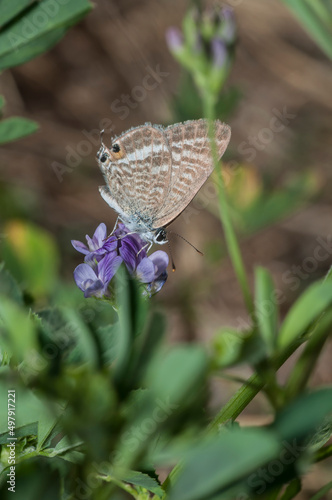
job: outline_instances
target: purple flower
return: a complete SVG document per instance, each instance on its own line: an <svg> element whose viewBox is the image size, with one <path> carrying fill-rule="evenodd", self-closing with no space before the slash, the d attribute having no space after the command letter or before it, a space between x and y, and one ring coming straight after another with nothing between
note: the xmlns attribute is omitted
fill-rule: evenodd
<svg viewBox="0 0 332 500"><path fill-rule="evenodd" d="M118 239L118 253L122 258L130 274L134 275L143 283L151 285L158 280L163 282L155 291L159 291L167 279L167 271L166 271L169 261L168 255L162 251L157 251L148 256L146 252L147 243L142 240L138 234L134 233L128 234L129 230L124 225L120 223L118 229L113 233ZM151 290L156 287L150 286Z"/></svg>
<svg viewBox="0 0 332 500"><path fill-rule="evenodd" d="M224 66L227 59L228 52L225 43L219 38L214 38L211 43L211 47L213 59L213 63L214 67L220 69Z"/></svg>
<svg viewBox="0 0 332 500"><path fill-rule="evenodd" d="M143 258L137 267L136 271L136 275L142 283L151 283L157 279L165 272L169 262L168 256L165 252L161 251L156 251L148 257Z"/></svg>
<svg viewBox="0 0 332 500"><path fill-rule="evenodd" d="M86 236L87 245L79 241L75 240L71 240L73 247L79 252L86 255L85 261L92 261L95 257L97 261L101 259L102 256L111 251L116 249L116 238L107 238L107 229L105 224L101 223L96 229L92 238L87 235Z"/></svg>
<svg viewBox="0 0 332 500"><path fill-rule="evenodd" d="M150 296L160 290L164 284L167 278L167 267L169 262L168 255L162 251L157 251L148 256L146 250L149 244L142 240L138 234L132 233L121 223L111 236L105 240L107 232L105 224L100 224L94 234L92 239L87 236L88 247L82 243L76 241L72 241L73 246L81 253L85 254L84 264L80 264L74 271L74 278L77 285L84 293L85 297L93 296L102 297L108 294L108 287L119 266L124 262L130 274L136 278L145 285L146 293Z"/></svg>
<svg viewBox="0 0 332 500"><path fill-rule="evenodd" d="M95 296L98 297L102 297L107 294L107 289L110 282L122 262L121 257L114 257L111 253L106 255L103 259L99 261L95 270L89 265L85 263L78 265L74 271L74 278L77 285L84 293L85 297Z"/></svg>
<svg viewBox="0 0 332 500"><path fill-rule="evenodd" d="M236 27L234 13L233 9L229 7L222 7L220 14L220 18L222 22L222 27L220 33L220 35L227 44L231 44L234 43L236 36Z"/></svg>
<svg viewBox="0 0 332 500"><path fill-rule="evenodd" d="M146 251L148 244L142 240L138 234L136 233L127 234L131 232L126 228L124 224L120 223L114 233L117 243L117 250L118 254L122 257L125 264L128 270L131 275L136 269L138 264L147 256Z"/></svg>
<svg viewBox="0 0 332 500"><path fill-rule="evenodd" d="M168 46L170 50L175 52L181 50L183 46L183 37L180 29L179 29L175 27L171 27L167 29L166 34L166 41Z"/></svg>

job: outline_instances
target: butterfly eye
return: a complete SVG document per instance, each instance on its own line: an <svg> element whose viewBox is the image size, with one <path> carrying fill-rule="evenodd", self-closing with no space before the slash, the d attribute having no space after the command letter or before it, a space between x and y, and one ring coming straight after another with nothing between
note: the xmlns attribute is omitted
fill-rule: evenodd
<svg viewBox="0 0 332 500"><path fill-rule="evenodd" d="M106 162L107 158L108 160L108 155L104 153L100 158L100 162L102 163Z"/></svg>
<svg viewBox="0 0 332 500"><path fill-rule="evenodd" d="M167 234L164 228L160 228L162 229L157 230L155 234L155 238L158 243L165 242L167 241Z"/></svg>

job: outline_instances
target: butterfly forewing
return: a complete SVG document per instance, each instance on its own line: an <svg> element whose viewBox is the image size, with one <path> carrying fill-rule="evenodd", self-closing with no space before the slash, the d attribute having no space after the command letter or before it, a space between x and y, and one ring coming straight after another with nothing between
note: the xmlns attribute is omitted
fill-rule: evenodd
<svg viewBox="0 0 332 500"><path fill-rule="evenodd" d="M126 214L129 220L135 214L145 221L152 220L159 209L161 200L165 199L169 189L171 172L171 155L162 129L153 126L145 125L131 130L113 141L120 146L123 156L111 162L110 168L105 176L110 192L110 196L115 199L122 212Z"/></svg>
<svg viewBox="0 0 332 500"><path fill-rule="evenodd" d="M168 192L153 222L153 227L156 228L166 226L180 214L185 209L212 172L214 167L212 159L210 143L208 136L208 126L206 120L196 120L187 122L183 124L177 124L166 128L165 133L168 142L172 157L172 165L170 182ZM219 158L223 155L229 142L231 133L229 126L219 121L215 121L215 135Z"/></svg>

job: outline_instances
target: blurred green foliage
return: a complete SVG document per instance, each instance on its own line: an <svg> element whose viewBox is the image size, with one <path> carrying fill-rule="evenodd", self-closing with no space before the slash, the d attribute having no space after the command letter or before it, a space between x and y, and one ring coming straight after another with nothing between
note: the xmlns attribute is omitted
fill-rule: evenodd
<svg viewBox="0 0 332 500"><path fill-rule="evenodd" d="M289 8L312 37L331 60L332 58L332 4L331 0L282 0Z"/></svg>
<svg viewBox="0 0 332 500"><path fill-rule="evenodd" d="M332 388L308 390L307 383L331 330L332 320L332 293L331 274L310 286L296 301L282 322L275 287L269 271L260 267L256 269L254 307L247 327L242 332L221 328L210 345L188 344L169 347L165 342L166 318L153 301L144 298L137 283L121 268L117 274L115 309L106 300L84 299L74 287L59 281L59 252L53 237L44 230L30 223L12 220L4 228L2 236L0 278L0 480L1 499L11 498L10 481L11 438L15 436L15 499L134 499L209 500L240 498L292 499L301 489L301 479L312 463L332 456L331 445L327 445L332 433ZM14 0L1 3L0 68L11 67L34 57L54 44L91 6L86 0L61 2ZM264 182L249 169L233 179L227 189L227 199L234 219L243 232L253 231L280 218L311 193L305 176L297 179L291 187L268 191ZM211 377L227 375L227 369L245 363L255 372L214 417L207 408ZM270 404L271 423L253 428L240 426L235 419L261 390ZM35 123L18 118L0 121L0 142L17 139L35 130ZM188 73L176 107L178 116L192 118L200 116L202 108L189 106L197 98ZM238 98L237 90L216 95L216 112L224 115L231 112ZM276 376L278 369L302 344L303 350L284 384L280 385ZM43 26L33 21L46 12L46 5L54 7ZM173 469L162 485L157 475L160 469ZM332 487L330 482L313 497L319 499ZM187 38L196 26L187 22ZM241 191L243 204L236 203ZM34 29L26 36L31 22ZM9 395L15 393L15 403Z"/></svg>

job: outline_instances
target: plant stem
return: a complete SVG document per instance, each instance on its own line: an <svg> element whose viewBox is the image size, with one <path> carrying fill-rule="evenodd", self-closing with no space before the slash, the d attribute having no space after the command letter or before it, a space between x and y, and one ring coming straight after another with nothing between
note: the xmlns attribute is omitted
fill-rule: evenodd
<svg viewBox="0 0 332 500"><path fill-rule="evenodd" d="M215 107L215 98L208 93L203 96L203 107L205 116L209 121L209 136L213 160L218 179L218 194L220 215L220 219L224 230L225 238L228 250L238 281L240 285L247 309L252 319L254 320L254 306L240 249L232 223L229 210L224 183L221 170L216 147L214 131Z"/></svg>
<svg viewBox="0 0 332 500"><path fill-rule="evenodd" d="M212 432L217 430L219 426L223 424L229 420L233 420L241 414L241 413L260 391L266 383L258 374L253 374L248 380L246 384L241 387L221 410L207 428L208 432ZM296 350L303 341L305 340L303 339L287 347L280 355L276 357L274 364L277 371L283 364Z"/></svg>
<svg viewBox="0 0 332 500"><path fill-rule="evenodd" d="M216 416L206 429L206 433L209 434L217 432L219 427L227 422L227 421L236 419L266 384L266 381L261 378L258 374L253 374L226 404ZM288 347L272 361L277 371L284 363L297 349L306 339L299 339ZM174 482L181 471L182 463L180 462L175 466L166 479L163 484L163 488L167 491Z"/></svg>
<svg viewBox="0 0 332 500"><path fill-rule="evenodd" d="M286 396L288 400L292 399L304 389L315 367L322 350L331 332L332 318L332 313L330 312L323 317L310 337L306 345L304 350L293 369L288 379L286 390Z"/></svg>
<svg viewBox="0 0 332 500"><path fill-rule="evenodd" d="M315 455L314 462L316 463L326 459L332 456L332 445L328 445L324 447L319 449L316 453Z"/></svg>

